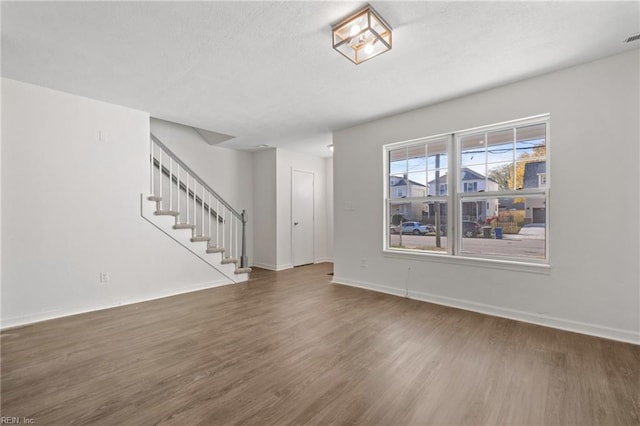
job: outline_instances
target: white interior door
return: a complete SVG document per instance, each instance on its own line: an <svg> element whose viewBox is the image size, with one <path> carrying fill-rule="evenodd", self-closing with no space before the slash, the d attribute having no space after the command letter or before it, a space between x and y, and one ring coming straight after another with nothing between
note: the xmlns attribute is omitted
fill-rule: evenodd
<svg viewBox="0 0 640 426"><path fill-rule="evenodd" d="M292 170L292 256L293 266L297 266L314 263L314 173L296 170Z"/></svg>

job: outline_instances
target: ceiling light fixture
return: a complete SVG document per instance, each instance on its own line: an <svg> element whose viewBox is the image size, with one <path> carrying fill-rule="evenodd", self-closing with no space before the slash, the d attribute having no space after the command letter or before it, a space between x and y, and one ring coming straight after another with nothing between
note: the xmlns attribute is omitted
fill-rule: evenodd
<svg viewBox="0 0 640 426"><path fill-rule="evenodd" d="M342 54L357 65L391 49L392 47L392 35L391 28L369 4L367 6L332 26L333 48Z"/></svg>

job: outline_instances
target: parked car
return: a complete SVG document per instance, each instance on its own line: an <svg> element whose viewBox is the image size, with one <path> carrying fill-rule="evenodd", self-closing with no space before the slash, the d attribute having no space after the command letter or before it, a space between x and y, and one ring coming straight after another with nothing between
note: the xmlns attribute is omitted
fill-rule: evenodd
<svg viewBox="0 0 640 426"><path fill-rule="evenodd" d="M410 221L408 222L402 222L402 233L404 234L423 235L430 231L429 230L428 225L425 225L419 222ZM399 225L390 227L391 232L397 234L399 230Z"/></svg>
<svg viewBox="0 0 640 426"><path fill-rule="evenodd" d="M522 238L533 239L544 239L545 237L546 228L545 224L541 223L534 223L530 224L526 224L520 229L518 233L518 237Z"/></svg>
<svg viewBox="0 0 640 426"><path fill-rule="evenodd" d="M482 233L482 225L476 222L472 221L462 221L462 236L467 237L475 237Z"/></svg>
<svg viewBox="0 0 640 426"><path fill-rule="evenodd" d="M436 227L433 225L428 225L430 224L426 225L425 225L427 229L427 234L431 235L431 234L435 236L436 234ZM440 228L440 235L442 236L446 235L446 225L441 225Z"/></svg>

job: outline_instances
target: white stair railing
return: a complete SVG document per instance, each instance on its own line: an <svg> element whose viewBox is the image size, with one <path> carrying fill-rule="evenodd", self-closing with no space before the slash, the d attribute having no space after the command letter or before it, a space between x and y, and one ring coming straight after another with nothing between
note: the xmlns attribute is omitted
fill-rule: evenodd
<svg viewBox="0 0 640 426"><path fill-rule="evenodd" d="M157 200L158 209L156 213L176 216L174 229L192 228L192 241L208 241L208 249L216 250L223 253L223 263L236 263L238 268L248 268L248 260L246 254L246 243L245 226L248 218L244 209L241 214L231 206L156 137L151 133L150 140L150 195Z"/></svg>

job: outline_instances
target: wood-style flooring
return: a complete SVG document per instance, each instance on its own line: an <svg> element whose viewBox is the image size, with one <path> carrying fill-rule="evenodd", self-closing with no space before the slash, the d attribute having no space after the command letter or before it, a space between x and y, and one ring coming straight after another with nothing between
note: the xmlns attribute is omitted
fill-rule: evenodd
<svg viewBox="0 0 640 426"><path fill-rule="evenodd" d="M330 284L331 264L320 264L279 272L256 270L248 283L217 288L5 330L1 335L1 415L32 419L39 425L251 424L255 425L320 424L405 425L640 425L640 347L343 286Z"/></svg>

